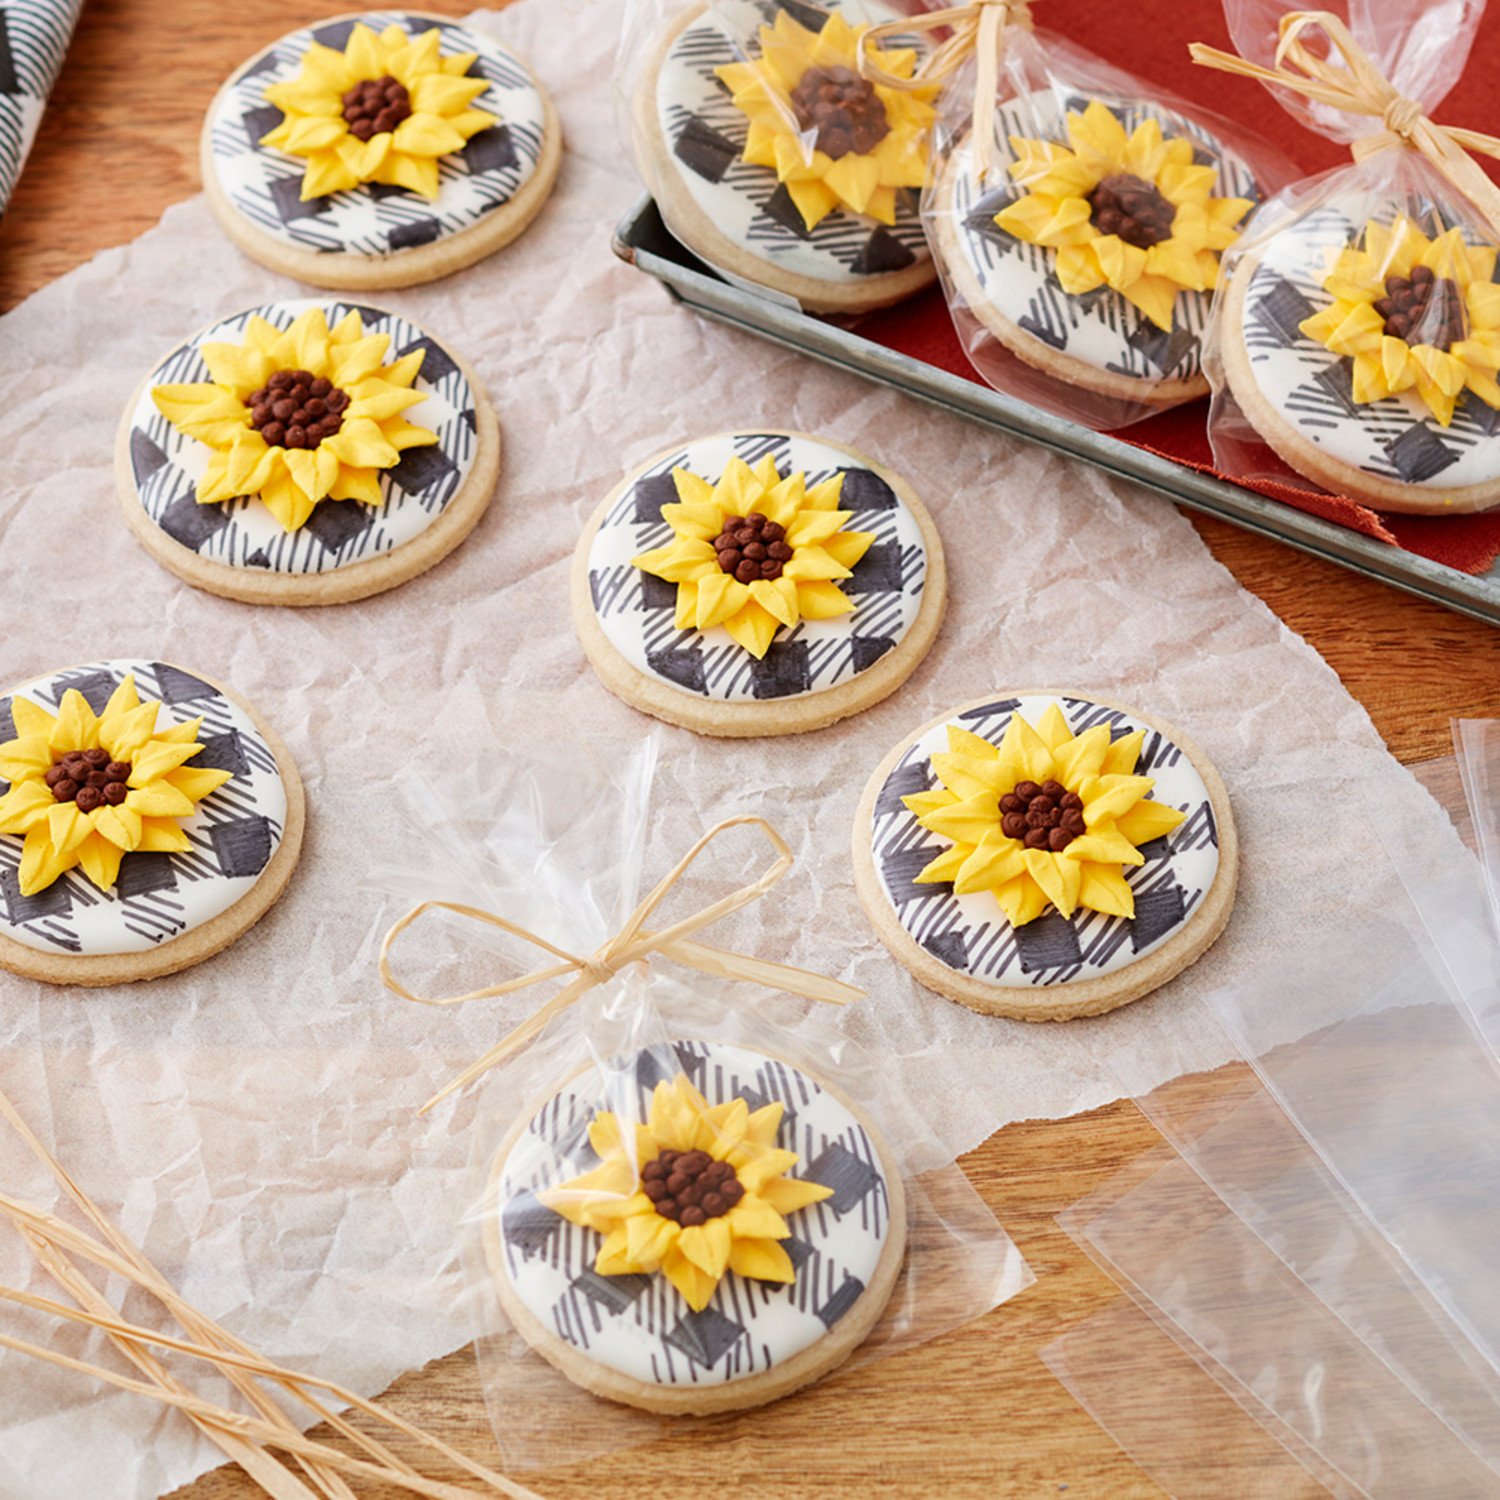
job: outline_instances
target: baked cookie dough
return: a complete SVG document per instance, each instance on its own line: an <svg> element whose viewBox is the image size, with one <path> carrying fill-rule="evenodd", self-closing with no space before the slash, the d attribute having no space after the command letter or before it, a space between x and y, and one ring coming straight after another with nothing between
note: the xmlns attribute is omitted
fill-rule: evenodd
<svg viewBox="0 0 1500 1500"><path fill-rule="evenodd" d="M925 97L865 84L853 71L852 29L900 18L878 0L838 0L827 11L791 0L765 5L733 0L714 8L692 7L673 22L636 84L633 106L635 148L639 165L674 236L726 276L755 289L767 289L811 312L860 312L892 304L930 284L936 273L917 210L928 157L924 137L933 112ZM753 72L763 54L763 27L776 39L783 69L796 63L799 86L806 81L802 134L816 129L816 148L808 159L792 122L753 83ZM830 135L824 117L833 107L856 118L850 138ZM787 182L778 167L744 159L751 138L769 162L778 150L790 163ZM819 99L814 85L831 72L835 98Z"/></svg>
<svg viewBox="0 0 1500 1500"><path fill-rule="evenodd" d="M1237 882L1237 841L1227 793L1211 763L1183 734L1147 713L1073 691L1028 690L972 701L930 722L902 741L878 767L861 798L853 833L854 880L862 903L885 946L922 984L981 1013L1038 1021L1099 1014L1143 997L1199 957L1217 938L1232 908Z"/></svg>
<svg viewBox="0 0 1500 1500"><path fill-rule="evenodd" d="M276 303L240 313L200 332L161 360L132 398L117 434L115 469L121 506L133 534L160 564L195 587L243 602L299 606L340 603L383 592L437 564L470 533L490 501L498 474L501 444L497 421L477 376L464 359L413 322L377 308L331 301ZM297 406L296 378L301 377L310 394ZM276 417L279 402L297 409Z"/></svg>
<svg viewBox="0 0 1500 1500"><path fill-rule="evenodd" d="M408 286L439 278L473 264L518 236L539 212L556 180L563 150L556 111L526 63L498 40L439 16L401 10L344 15L289 34L245 63L221 89L208 110L200 145L202 179L210 205L233 243L262 265L316 286L361 291Z"/></svg>
<svg viewBox="0 0 1500 1500"><path fill-rule="evenodd" d="M1130 284L1126 268L1147 264L1136 239L1169 249L1179 244L1190 267L1205 247L1228 242L1217 221L1239 223L1263 194L1249 165L1199 123L1147 101L1079 97L1062 101L1052 92L1035 92L998 105L994 165L988 188L975 185L970 142L958 144L944 163L930 220L941 265L957 304L1019 359L1058 381L1114 399L1165 407L1209 392L1201 355L1213 292L1171 285L1163 275L1147 274L1132 287L1156 311L1155 319L1097 272L1106 263L1117 282ZM1071 156L1067 143L1083 130L1099 136L1097 154L1109 158L1110 170L1090 184L1092 242L1058 248L1023 237L995 221L1006 211L1039 221L1030 232L1048 239L1062 199L1039 192L1046 185L1018 148L1042 139ZM1131 242L1103 231L1123 227L1118 202L1098 196L1101 188L1140 193L1141 211L1156 217L1130 230ZM1080 280L1095 282L1088 291L1068 292L1058 277L1059 254L1078 258ZM1143 128L1170 143L1162 149L1137 134ZM1035 192L1006 170L1018 165ZM1189 157L1187 166L1169 159L1173 152ZM1087 176L1100 171L1097 160L1088 161ZM1185 217L1176 200L1190 205Z"/></svg>
<svg viewBox="0 0 1500 1500"><path fill-rule="evenodd" d="M50 983L98 986L158 977L207 959L243 935L280 896L297 861L304 827L304 791L287 747L249 704L213 681L164 662L117 659L56 671L0 695L0 779L0 868L0 968Z"/></svg>
<svg viewBox="0 0 1500 1500"><path fill-rule="evenodd" d="M871 706L901 685L926 655L945 613L946 577L941 541L925 508L903 479L842 443L797 433L755 430L698 439L659 454L626 477L596 509L576 547L571 580L573 618L586 654L607 688L643 712L701 733L726 737L778 735L819 729ZM761 544L766 581L743 582L723 562L740 568L743 556L712 545L736 521L759 514L771 524ZM784 575L773 563L774 552L786 553Z"/></svg>
<svg viewBox="0 0 1500 1500"><path fill-rule="evenodd" d="M804 1071L759 1052L725 1043L690 1041L644 1050L623 1066L634 1073L636 1118L647 1128L638 1163L624 1156L618 1119L608 1112L601 1075L593 1068L573 1077L518 1126L496 1156L482 1239L504 1310L523 1339L576 1384L611 1400L666 1414L709 1414L760 1405L803 1387L842 1363L866 1337L888 1302L905 1257L906 1219L901 1171L872 1123L851 1102ZM614 1209L608 1232L590 1224L599 1205ZM623 1205L627 1227L614 1228Z"/></svg>
<svg viewBox="0 0 1500 1500"><path fill-rule="evenodd" d="M1357 222L1337 204L1326 205L1261 239L1239 259L1225 287L1220 345L1224 381L1247 420L1285 463L1327 489L1388 511L1441 515L1481 511L1500 503L1500 391L1494 391L1495 363L1485 345L1495 346L1500 325L1500 289L1492 281L1496 247L1430 220L1424 227L1405 219L1399 203L1379 205L1370 220ZM1390 333L1373 304L1387 300L1385 269L1408 286L1424 260L1456 275L1427 275L1425 284L1438 287L1436 320L1397 325L1410 339ZM1403 220L1415 231L1393 263L1383 266L1363 252L1372 225L1379 240ZM1459 383L1457 399L1434 390L1432 406L1421 395L1422 368L1413 347L1433 366L1450 365ZM1392 392L1387 382L1354 397L1359 356L1412 382ZM1330 261L1341 254L1352 262L1347 297L1326 290ZM1461 383L1472 372L1491 394L1494 405ZM1441 329L1443 302L1452 302L1452 319ZM1456 235L1460 244L1446 249L1441 242Z"/></svg>

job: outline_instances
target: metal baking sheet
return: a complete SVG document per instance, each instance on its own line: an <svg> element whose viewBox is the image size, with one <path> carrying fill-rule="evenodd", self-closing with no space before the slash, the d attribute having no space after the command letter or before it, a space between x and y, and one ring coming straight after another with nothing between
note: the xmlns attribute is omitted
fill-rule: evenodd
<svg viewBox="0 0 1500 1500"><path fill-rule="evenodd" d="M668 231L651 196L643 195L615 229L614 249L621 258L662 281L673 295L701 313L902 391L985 426L1050 447L1155 490L1179 505L1214 515L1250 531L1273 538L1459 612L1500 626L1500 565L1477 577L1378 541L1100 433L1069 423L994 391L862 338L857 332L786 307L729 284L689 252Z"/></svg>

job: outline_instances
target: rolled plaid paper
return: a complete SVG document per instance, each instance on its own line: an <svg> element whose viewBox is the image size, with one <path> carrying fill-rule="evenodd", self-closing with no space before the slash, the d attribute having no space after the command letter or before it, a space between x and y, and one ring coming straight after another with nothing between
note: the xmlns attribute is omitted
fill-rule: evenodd
<svg viewBox="0 0 1500 1500"><path fill-rule="evenodd" d="M4 214L41 119L48 96L59 71L84 0L6 0L0 7L0 217Z"/></svg>

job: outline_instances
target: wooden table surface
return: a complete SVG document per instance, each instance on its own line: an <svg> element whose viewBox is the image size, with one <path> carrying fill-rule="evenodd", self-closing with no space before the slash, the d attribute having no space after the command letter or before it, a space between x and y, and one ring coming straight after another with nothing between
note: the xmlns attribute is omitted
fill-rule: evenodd
<svg viewBox="0 0 1500 1500"><path fill-rule="evenodd" d="M1053 1217L1155 1143L1157 1135L1129 1102L1071 1120L1012 1125L962 1160L962 1167L1037 1272L1038 1283L1014 1302L912 1354L841 1377L762 1415L729 1419L709 1431L666 1439L611 1462L552 1468L519 1476L547 1497L685 1497L709 1489L837 1500L893 1495L1021 1500L1044 1496L1153 1500L1164 1494L1079 1407L1039 1360L1037 1351L1113 1300L1114 1287L1053 1224ZM179 0L165 9L136 0L89 0L28 167L0 229L0 309L6 309L101 249L129 240L153 225L167 206L200 190L195 146L203 113L220 80L257 47L336 8L316 0L282 0L274 6ZM1450 752L1449 718L1500 716L1495 630L1214 520L1193 520L1213 554L1330 662L1400 760L1408 763ZM497 1460L470 1350L463 1350L399 1381L388 1398L407 1415L489 1463ZM193 1500L219 1500L258 1493L237 1470L220 1470L178 1493ZM1203 1473L1183 1494L1237 1496L1242 1488L1215 1478L1217 1452L1205 1452ZM461 16L469 4L426 0L426 8ZM1201 1086L1212 1093L1228 1085L1229 1071Z"/></svg>

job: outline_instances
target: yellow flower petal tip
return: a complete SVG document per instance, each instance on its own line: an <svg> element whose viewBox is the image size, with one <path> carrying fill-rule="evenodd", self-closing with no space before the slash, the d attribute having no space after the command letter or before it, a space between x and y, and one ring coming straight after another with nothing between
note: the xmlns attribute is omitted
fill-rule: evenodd
<svg viewBox="0 0 1500 1500"><path fill-rule="evenodd" d="M1492 280L1498 249L1493 245L1468 243L1457 226L1429 238L1415 222L1403 214L1388 225L1369 220L1356 242L1331 255L1323 287L1333 300L1299 325L1302 335L1353 361L1352 400L1362 405L1410 392L1443 427L1450 424L1457 402L1470 396L1492 407L1500 407L1500 336L1500 299Z"/></svg>
<svg viewBox="0 0 1500 1500"><path fill-rule="evenodd" d="M192 816L198 803L232 777L228 771L192 770L188 764L201 749L197 723L157 725L160 701L139 701L132 676L126 676L97 716L79 691L65 691L56 716L18 696L12 710L20 736L0 745L0 774L12 783L0 800L0 834L25 835L18 875L21 895L34 895L77 866L101 890L113 887L124 853L175 848L185 845L177 819Z"/></svg>
<svg viewBox="0 0 1500 1500"><path fill-rule="evenodd" d="M707 1306L724 1275L731 1273L774 1282L791 1282L796 1272L777 1242L792 1234L783 1216L831 1196L831 1189L786 1174L800 1158L773 1145L781 1108L752 1110L742 1097L711 1106L683 1073L655 1085L646 1121L623 1131L614 1113L599 1113L589 1125L589 1139L602 1158L598 1166L537 1195L544 1205L576 1225L604 1235L593 1269L602 1276L663 1273L695 1312Z"/></svg>
<svg viewBox="0 0 1500 1500"><path fill-rule="evenodd" d="M265 99L283 112L283 122L260 139L260 143L306 161L300 195L304 202L369 182L407 188L435 200L440 192L439 159L458 150L472 136L496 123L496 116L472 105L488 86L485 79L465 76L475 54L440 56L441 33L436 27L415 38L394 23L377 34L362 22L356 23L342 52L312 42L295 78L266 87Z"/></svg>
<svg viewBox="0 0 1500 1500"><path fill-rule="evenodd" d="M927 173L927 136L936 118L932 100L938 89L897 90L862 78L858 68L858 44L868 25L852 26L835 11L817 32L804 27L786 11L778 11L773 25L760 27L760 57L715 70L750 123L742 160L773 169L787 189L809 231L837 208L891 225L895 220L895 193L902 188L921 189ZM894 76L910 78L917 62L915 52L872 49L872 60Z"/></svg>
<svg viewBox="0 0 1500 1500"><path fill-rule="evenodd" d="M952 842L915 878L951 882L959 895L990 892L1013 927L1024 926L1052 908L1069 918L1079 907L1132 918L1135 902L1123 868L1144 863L1138 846L1171 832L1185 821L1186 813L1149 799L1154 779L1133 774L1145 733L1138 731L1112 740L1108 726L1099 723L1075 735L1055 704L1034 725L1016 710L998 744L950 726L949 753L932 755L931 766L941 788L905 799L919 826Z"/></svg>
<svg viewBox="0 0 1500 1500"><path fill-rule="evenodd" d="M1067 142L1012 136L1015 158L1007 168L1014 182L1026 191L993 217L997 226L1017 239L1055 251L1059 282L1069 294L1081 294L1107 284L1164 331L1172 328L1177 293L1208 291L1216 278L1218 254L1239 236L1235 227L1254 205L1249 199L1210 196L1218 170L1193 164L1193 146L1185 137L1163 137L1160 122L1148 117L1128 135L1113 112L1097 99L1080 112L1067 112Z"/></svg>
<svg viewBox="0 0 1500 1500"><path fill-rule="evenodd" d="M702 478L681 467L671 475L681 503L663 505L662 515L675 533L672 545L638 555L631 561L642 571L678 585L677 618L678 628L723 629L752 656L762 660L780 628L848 613L855 607L839 586L875 540L875 534L842 530L851 513L836 509L843 477L840 473L809 488L801 470L783 477L769 456L754 468L734 458L711 488Z"/></svg>
<svg viewBox="0 0 1500 1500"><path fill-rule="evenodd" d="M427 398L413 387L422 365L422 350L386 365L390 335L365 333L359 312L349 311L331 328L322 307L306 308L283 330L257 314L247 319L241 344L206 342L198 347L212 379L208 382L152 387L152 401L173 427L208 450L208 460L195 492L200 505L247 497L259 498L288 533L300 530L323 499L355 499L375 507L383 503L377 474L398 464L405 449L436 444L438 434L406 420L406 410Z"/></svg>

